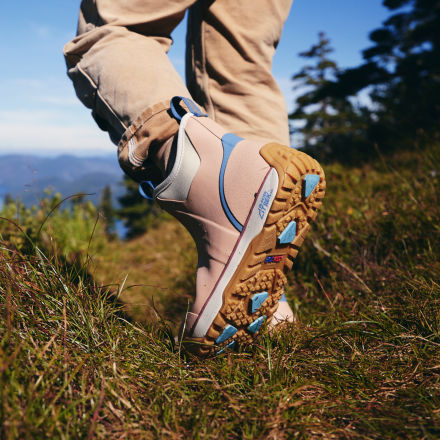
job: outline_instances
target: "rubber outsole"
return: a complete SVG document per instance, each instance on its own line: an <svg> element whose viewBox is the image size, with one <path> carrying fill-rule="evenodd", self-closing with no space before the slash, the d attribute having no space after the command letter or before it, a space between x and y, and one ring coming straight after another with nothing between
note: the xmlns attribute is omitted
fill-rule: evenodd
<svg viewBox="0 0 440 440"><path fill-rule="evenodd" d="M261 148L260 153L270 166L276 169L279 177L279 186L262 231L250 244L239 265L223 293L223 305L203 338L192 338L184 337L183 344L186 350L198 356L204 357L222 352L230 347L250 344L254 339L265 322L269 322L277 308L287 282L286 273L292 268L293 262L321 205L326 186L324 173L318 162L306 154L282 145L271 143ZM255 307L263 292L266 299Z"/></svg>

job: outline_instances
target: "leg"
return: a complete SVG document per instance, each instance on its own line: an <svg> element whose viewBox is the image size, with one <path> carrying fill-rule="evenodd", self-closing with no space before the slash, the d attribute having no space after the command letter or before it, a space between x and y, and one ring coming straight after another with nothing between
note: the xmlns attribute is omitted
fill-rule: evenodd
<svg viewBox="0 0 440 440"><path fill-rule="evenodd" d="M211 118L236 134L254 140L277 141L286 145L290 145L287 112L283 95L271 73L272 59L291 5L292 0L278 0L270 2L263 0L244 0L239 2L232 0L216 0L197 3L191 7L188 25L187 58L187 83L193 97L204 106ZM293 320L293 313L287 302L282 301L272 323Z"/></svg>
<svg viewBox="0 0 440 440"><path fill-rule="evenodd" d="M277 0L273 1L261 0L218 0L198 2L191 7L188 30L187 57L187 79L188 87L195 100L205 107L210 117L236 134L250 139L274 141L289 145L289 135L286 105L282 94L271 73L272 59L291 5L292 0Z"/></svg>
<svg viewBox="0 0 440 440"><path fill-rule="evenodd" d="M136 178L145 171L142 164L146 158L150 146L160 145L177 132L177 123L167 114L170 98L175 95L190 96L188 91L166 55L172 42L170 34L184 16L186 10L196 0L140 0L127 2L123 0L82 0L78 28L78 36L65 46L64 51L68 68L68 73L73 82L78 96L85 105L92 109L92 113L99 126L109 133L114 143L119 143L119 156L121 165L127 173Z"/></svg>

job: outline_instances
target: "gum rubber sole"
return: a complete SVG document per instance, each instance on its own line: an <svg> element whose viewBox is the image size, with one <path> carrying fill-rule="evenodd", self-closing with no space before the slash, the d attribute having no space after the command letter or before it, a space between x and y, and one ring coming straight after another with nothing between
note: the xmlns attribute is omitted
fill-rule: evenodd
<svg viewBox="0 0 440 440"><path fill-rule="evenodd" d="M312 221L315 219L325 193L325 180L324 173L318 162L306 154L282 145L272 143L264 146L260 151L261 156L278 172L279 180L278 190L262 230L252 241L230 281L224 290L222 307L203 338L184 338L183 342L186 349L192 353L202 357L218 353L238 345L247 345L252 342L260 329L269 321L276 310L287 280L285 275L290 269Z"/></svg>

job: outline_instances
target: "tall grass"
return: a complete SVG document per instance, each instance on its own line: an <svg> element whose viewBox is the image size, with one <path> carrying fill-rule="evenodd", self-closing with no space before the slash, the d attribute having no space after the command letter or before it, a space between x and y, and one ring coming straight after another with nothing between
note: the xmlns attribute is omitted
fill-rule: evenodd
<svg viewBox="0 0 440 440"><path fill-rule="evenodd" d="M35 211L22 215L8 214L30 239L9 222L1 222L2 240L0 256L0 426L1 438L243 438L247 439L322 438L438 438L440 434L440 226L440 149L436 146L425 152L417 151L384 158L354 169L335 165L327 167L328 193L324 206L295 263L287 294L295 310L296 322L271 337L264 333L252 348L203 361L182 359L169 331L185 309L192 289L195 253L181 227L167 221L145 236L127 243L106 241L94 210L78 205L76 214L54 211L38 234L41 219ZM134 296L140 307L126 309L115 297L127 300ZM68 225L81 220L81 225Z"/></svg>

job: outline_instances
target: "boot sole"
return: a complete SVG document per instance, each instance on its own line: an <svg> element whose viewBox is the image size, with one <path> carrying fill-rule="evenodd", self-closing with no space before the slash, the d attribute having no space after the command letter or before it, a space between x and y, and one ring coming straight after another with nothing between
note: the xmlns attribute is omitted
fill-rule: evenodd
<svg viewBox="0 0 440 440"><path fill-rule="evenodd" d="M279 178L278 189L262 230L250 243L241 261L223 292L223 301L220 309L204 337L200 338L184 338L183 344L186 350L201 357L217 354L239 345L248 345L253 341L265 324L269 322L277 308L287 282L286 273L291 270L293 262L304 239L321 206L326 186L324 173L318 162L306 154L282 145L271 143L261 148L260 153L269 165L277 171Z"/></svg>

